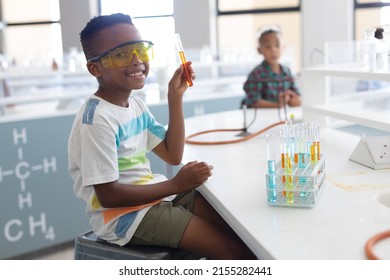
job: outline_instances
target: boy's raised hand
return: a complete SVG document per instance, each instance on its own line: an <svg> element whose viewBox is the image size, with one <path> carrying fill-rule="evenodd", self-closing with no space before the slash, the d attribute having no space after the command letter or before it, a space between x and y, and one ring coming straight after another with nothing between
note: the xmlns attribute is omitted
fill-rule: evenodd
<svg viewBox="0 0 390 280"><path fill-rule="evenodd" d="M183 166L179 171L174 178L170 179L177 188L177 193L179 193L191 190L197 187L203 183L207 181L208 178L212 175L212 171L213 167L204 162L192 161Z"/></svg>
<svg viewBox="0 0 390 280"><path fill-rule="evenodd" d="M182 65L180 65L180 67L176 69L168 85L168 93L178 94L182 95L187 90L188 86L186 82L184 70ZM191 66L192 62L190 60L187 64L190 70L193 81L196 77L194 72Z"/></svg>

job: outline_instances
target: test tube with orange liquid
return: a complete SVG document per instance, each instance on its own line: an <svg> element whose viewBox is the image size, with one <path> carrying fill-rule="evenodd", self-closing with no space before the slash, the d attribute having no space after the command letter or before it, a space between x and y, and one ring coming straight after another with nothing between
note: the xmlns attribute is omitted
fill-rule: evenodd
<svg viewBox="0 0 390 280"><path fill-rule="evenodd" d="M190 87L193 86L193 83L190 70L187 64L187 61L185 55L183 46L181 40L180 36L177 32L176 35L176 48L179 54L180 59L184 70L184 73L187 85Z"/></svg>

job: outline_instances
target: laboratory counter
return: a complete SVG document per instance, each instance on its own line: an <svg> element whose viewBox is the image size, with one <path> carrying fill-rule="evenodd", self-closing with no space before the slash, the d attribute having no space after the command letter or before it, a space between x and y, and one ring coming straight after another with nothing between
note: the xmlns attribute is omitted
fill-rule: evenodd
<svg viewBox="0 0 390 280"><path fill-rule="evenodd" d="M349 160L351 154L360 140L356 135L350 134L333 127L325 127L320 129L321 154L325 156L325 180L317 200L312 207L290 207L278 206L268 203L266 185L267 162L266 143L266 134L273 132L278 133L282 126L277 126L249 140L233 144L212 145L186 144L183 163L194 160L204 161L214 166L213 175L198 189L254 252L259 259L334 260L363 260L367 258L364 250L366 241L374 235L390 229L390 174L388 169L375 170ZM187 137L202 131L220 129L242 128L244 116L242 110L234 110L186 119ZM257 111L249 109L246 117L249 123L258 114L253 124L247 131L254 133L279 121L277 109L262 109ZM221 141L238 138L237 132L207 133L190 139L194 141L206 142ZM375 247L376 254L384 259L390 259L390 240L384 240ZM289 109L299 118L300 112Z"/></svg>

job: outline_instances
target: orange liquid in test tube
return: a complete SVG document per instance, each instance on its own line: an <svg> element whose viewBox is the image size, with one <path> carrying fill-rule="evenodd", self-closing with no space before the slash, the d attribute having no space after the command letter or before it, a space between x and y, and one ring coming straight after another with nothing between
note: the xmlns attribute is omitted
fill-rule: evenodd
<svg viewBox="0 0 390 280"><path fill-rule="evenodd" d="M180 36L177 32L176 34L176 47L179 54L180 59L184 70L184 73L187 84L189 87L193 86L192 78L191 77L190 70L187 64L187 62L184 51L181 41Z"/></svg>

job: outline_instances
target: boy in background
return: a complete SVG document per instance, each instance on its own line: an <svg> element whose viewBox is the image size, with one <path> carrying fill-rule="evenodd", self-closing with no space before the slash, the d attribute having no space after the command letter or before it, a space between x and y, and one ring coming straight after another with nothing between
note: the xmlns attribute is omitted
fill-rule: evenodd
<svg viewBox="0 0 390 280"><path fill-rule="evenodd" d="M282 47L282 34L279 26L265 26L258 31L258 45L257 49L259 54L263 55L263 61L252 70L243 86L246 96L243 103L252 108L274 108L283 107L287 105L292 106L301 106L301 101L300 94L290 70L288 67L279 63Z"/></svg>
<svg viewBox="0 0 390 280"><path fill-rule="evenodd" d="M94 17L80 33L80 39L87 62L88 71L97 79L99 85L97 91L87 99L75 118L68 144L69 171L74 181L75 195L86 203L86 211L95 234L106 241L123 246L128 244L166 246L181 249L214 259L245 259L254 258L252 253L196 189L211 176L212 167L204 162L190 162L183 166L172 179L152 173L146 152L152 151L169 164L176 165L181 163L184 146L185 131L182 105L184 92L188 89L181 65L174 73L168 85L168 98L169 118L168 129L157 122L144 102L140 99L131 95L131 91L143 88L150 67L148 51L153 47L152 42L144 40L128 15L120 14ZM191 70L192 78L196 76L187 62Z"/></svg>

